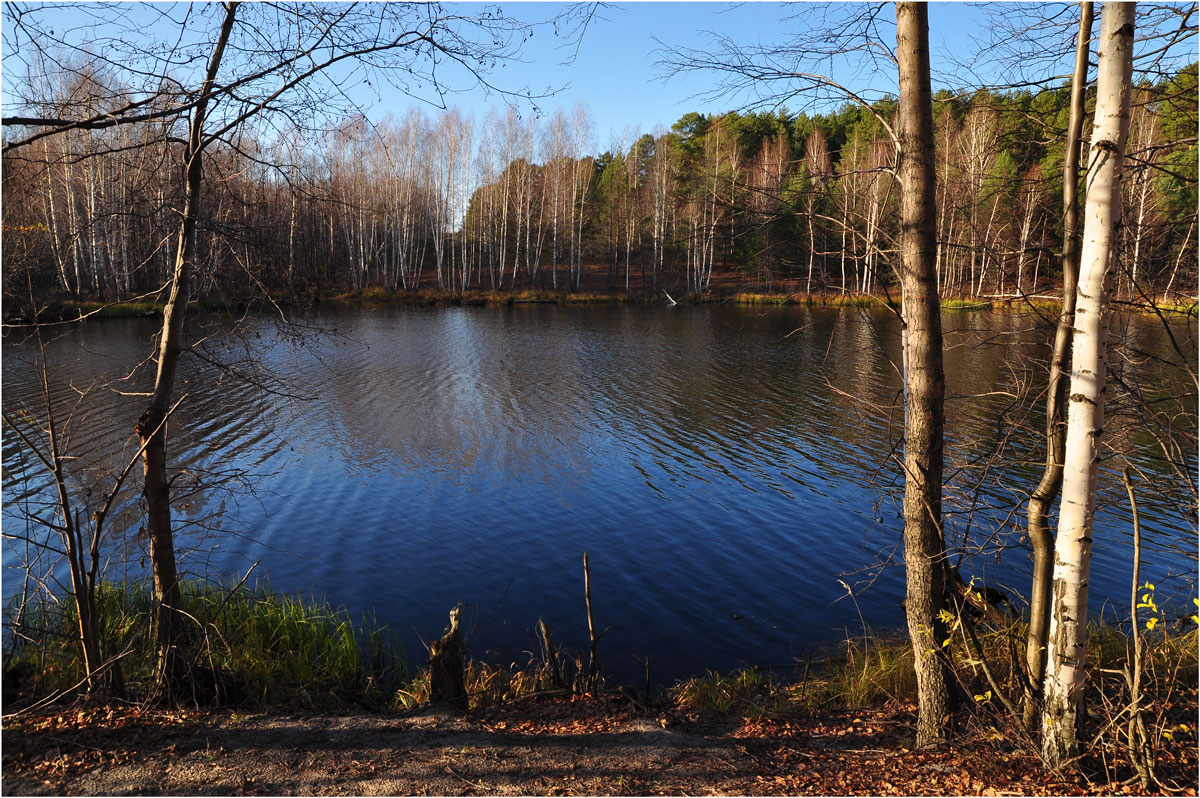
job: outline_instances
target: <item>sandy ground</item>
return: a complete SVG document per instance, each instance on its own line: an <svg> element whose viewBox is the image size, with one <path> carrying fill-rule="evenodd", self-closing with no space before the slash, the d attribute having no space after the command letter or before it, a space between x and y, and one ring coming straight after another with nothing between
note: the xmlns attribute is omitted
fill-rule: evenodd
<svg viewBox="0 0 1200 798"><path fill-rule="evenodd" d="M685 719L661 712L639 712L615 702L562 700L524 703L457 716L446 713L362 715L273 714L248 716L226 710L209 712L98 708L4 721L3 793L7 795L228 795L232 794L315 795L801 794L969 794L1002 795L1125 792L1124 788L1056 777L1040 769L1034 757L985 737L936 751L911 751L912 709L903 705L788 720Z"/></svg>

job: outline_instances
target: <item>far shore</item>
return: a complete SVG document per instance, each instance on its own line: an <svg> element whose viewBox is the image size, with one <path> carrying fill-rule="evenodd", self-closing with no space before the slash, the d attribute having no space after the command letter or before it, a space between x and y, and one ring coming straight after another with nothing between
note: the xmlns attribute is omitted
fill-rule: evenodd
<svg viewBox="0 0 1200 798"><path fill-rule="evenodd" d="M313 289L280 292L268 295L245 295L197 298L190 304L193 312L227 312L242 313L258 308L277 307L311 309L327 306L382 305L428 306L510 306L524 304L631 304L673 306L691 304L729 304L763 306L899 307L899 291L863 293L830 288L810 292L784 285L763 287L724 280L703 292L662 289L657 291L589 290L577 291L536 289L488 290L389 289L376 287L357 290ZM161 317L164 302L154 300L127 302L57 296L38 302L36 314L27 302L6 301L4 320L9 324L32 324L35 318L42 322L65 322L95 318ZM1037 293L957 294L941 299L942 308L949 311L1056 312L1061 304L1060 291L1050 288ZM1113 300L1119 310L1154 313L1197 314L1198 304L1196 296L1177 295Z"/></svg>

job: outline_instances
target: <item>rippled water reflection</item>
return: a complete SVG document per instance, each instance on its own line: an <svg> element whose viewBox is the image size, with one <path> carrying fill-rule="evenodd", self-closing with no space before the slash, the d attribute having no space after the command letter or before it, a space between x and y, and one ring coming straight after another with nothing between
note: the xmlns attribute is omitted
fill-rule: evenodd
<svg viewBox="0 0 1200 798"><path fill-rule="evenodd" d="M184 470L176 485L238 477L222 489L202 488L182 508L190 572L239 577L254 560L278 589L312 591L357 611L372 611L401 631L410 651L441 629L447 608L461 598L474 609L472 650L522 662L533 645L528 629L543 615L559 640L577 648L586 641L580 554L591 553L597 623L614 627L604 642L610 669L629 679L642 672L634 657L648 655L656 680L747 662L779 665L862 627L901 626L902 571L899 560L898 480L889 454L898 454L898 327L887 313L823 309L580 307L521 305L510 308L376 309L341 312L308 320L334 333L306 335L298 344L265 318L250 322L239 339L213 328L205 349L224 367L188 358L184 378L188 397L172 426L171 460ZM1045 355L1034 319L1022 315L947 314L951 496L950 538L985 550L964 561L963 571L1024 592L1029 570L1014 511L1039 470L1028 436L996 420L1020 417L1012 396L1028 378L1029 359ZM153 323L110 320L71 332L51 345L52 395L64 410L101 374L127 374L146 354ZM103 389L79 401L71 445L89 464L118 462L112 452L132 443L131 428L144 400ZM1146 494L1147 579L1195 575L1195 521L1174 496ZM1114 491L1101 514L1091 595L1121 605L1128 594L1128 513ZM31 346L10 334L3 349L5 410L38 402ZM19 508L46 488L5 433L5 528L20 529ZM1152 362L1129 371L1153 397L1192 392L1183 402L1194 430L1194 385ZM1156 320L1126 321L1137 351L1166 358L1171 348ZM115 549L113 574L138 571L140 547L136 540ZM9 539L4 550L6 596L21 586L12 571L24 549ZM1112 435L1151 445L1119 406ZM1165 486L1171 478L1148 454L1135 460ZM144 390L151 376L140 371L121 391ZM1003 464L988 471L987 458L1004 443ZM136 528L136 497L129 498L125 520ZM1194 474L1196 453L1184 455Z"/></svg>

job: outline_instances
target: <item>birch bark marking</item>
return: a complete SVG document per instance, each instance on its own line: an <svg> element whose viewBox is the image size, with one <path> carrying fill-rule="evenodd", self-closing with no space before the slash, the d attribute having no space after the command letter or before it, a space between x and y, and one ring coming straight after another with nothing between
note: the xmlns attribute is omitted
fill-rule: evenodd
<svg viewBox="0 0 1200 798"><path fill-rule="evenodd" d="M1087 172L1083 235L1076 309L1062 494L1054 570L1052 605L1044 696L1042 757L1051 768L1065 766L1080 754L1083 719L1083 683L1087 634L1088 584L1099 453L1104 417L1108 307L1108 279L1121 208L1120 175L1128 133L1135 3L1105 2L1102 8L1101 31L1098 46L1098 80L1096 110Z"/></svg>
<svg viewBox="0 0 1200 798"><path fill-rule="evenodd" d="M1049 367L1046 416L1046 457L1043 475L1030 497L1027 512L1028 527L1034 558L1030 605L1030 622L1026 644L1026 660L1031 687L1026 699L1023 722L1030 731L1037 725L1042 683L1044 679L1053 576L1054 538L1046 520L1061 487L1065 446L1065 421L1067 401L1067 372L1074 320L1078 274L1078 181L1080 142L1085 114L1085 97L1090 40L1093 23L1093 3L1081 1L1075 65L1071 88L1070 113L1063 173L1063 247L1062 252L1063 296Z"/></svg>
<svg viewBox="0 0 1200 798"><path fill-rule="evenodd" d="M914 652L919 711L916 745L923 746L944 739L952 709L950 666L942 643L948 634L939 614L943 606L946 563L941 514L943 465L944 379L940 309L935 268L936 262L934 143L928 43L928 9L924 3L897 3L897 56L899 71L898 175L901 186L900 235L903 318L905 329L905 375L906 389L904 525L907 621Z"/></svg>

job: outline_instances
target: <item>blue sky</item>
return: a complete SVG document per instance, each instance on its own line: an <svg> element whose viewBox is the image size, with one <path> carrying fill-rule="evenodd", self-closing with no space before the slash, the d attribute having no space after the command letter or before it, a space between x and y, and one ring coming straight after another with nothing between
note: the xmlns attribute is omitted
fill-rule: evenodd
<svg viewBox="0 0 1200 798"><path fill-rule="evenodd" d="M687 111L720 112L742 105L736 98L708 102L697 97L712 88L714 77L694 73L677 75L665 80L656 65L662 45L702 48L710 43L709 31L716 31L743 42L773 42L786 38L788 30L780 23L791 11L779 3L665 2L625 2L600 9L577 49L564 47L562 41L536 36L527 44L523 63L509 64L495 76L506 87L528 86L535 90L566 85L565 90L537 104L546 114L560 108L568 112L577 101L586 101L595 124L597 144L604 147L614 135L620 140L626 131L651 132L658 123L668 128ZM951 56L967 57L975 48L973 40L990 30L986 4L943 2L930 5L931 46L934 52L934 69L947 84ZM893 74L866 75L847 67L847 73L835 77L857 89L895 90ZM459 95L452 102L481 118L488 105L500 106L499 100L471 92ZM503 7L518 18L550 16L557 5L548 3L508 3ZM379 110L408 104L409 100L394 98L380 105L371 116L382 115ZM891 18L891 5L885 6L885 14ZM562 63L574 54L573 63Z"/></svg>
<svg viewBox="0 0 1200 798"><path fill-rule="evenodd" d="M746 98L724 97L715 100L698 97L713 88L716 79L712 74L688 73L666 79L657 65L663 45L702 49L711 45L710 31L718 32L740 43L783 43L798 33L795 22L784 22L797 8L813 10L813 4L694 2L625 2L601 8L575 49L542 27L526 45L522 62L510 62L492 72L491 80L509 90L527 87L535 92L564 88L538 105L547 115L560 108L568 112L578 102L587 103L594 126L593 146L603 149L661 125L668 128L687 111L711 113L742 107ZM1019 71L1037 71L1039 77L1069 72L1073 10L1063 14L1055 50L1065 57L1044 63L1013 57L1006 66L997 60L1012 41L997 24L995 15L1017 11L1016 5L1000 3L931 2L930 29L935 88L962 88L976 82L1005 83ZM373 90L333 76L333 81L359 103L370 118L379 119L389 112L399 117L415 100L375 81ZM845 62L826 65L823 71L855 91L895 92L895 69L873 72ZM503 99L473 89L452 95L447 100L481 121L489 107L502 108ZM504 3L505 14L528 20L550 18L564 7L558 3ZM75 17L86 20L89 4L49 7L64 28ZM150 22L142 29L153 38L177 37L179 28L158 30L154 11L143 8L130 13L145 15ZM882 22L881 39L894 37L892 4L877 4ZM1027 4L1046 16L1068 8L1069 4ZM5 100L10 100L9 41L5 36ZM863 9L866 3L833 4L834 13ZM477 2L456 5L469 15L485 7ZM1195 61L1195 42L1193 38L1181 60ZM952 64L955 59L971 63L975 76ZM186 6L172 6L174 15L181 19ZM788 104L792 111L806 110L799 101ZM137 7L108 5L110 11ZM450 85L463 88L461 78ZM6 16L14 6L6 4Z"/></svg>

